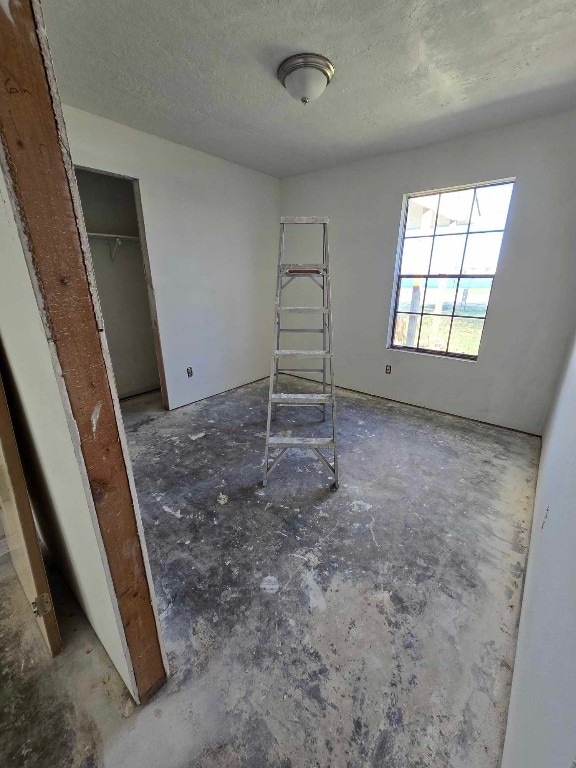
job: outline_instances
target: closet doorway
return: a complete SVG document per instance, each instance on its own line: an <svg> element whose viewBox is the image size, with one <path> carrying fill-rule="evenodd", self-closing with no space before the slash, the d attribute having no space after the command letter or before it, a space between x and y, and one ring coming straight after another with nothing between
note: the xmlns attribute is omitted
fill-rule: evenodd
<svg viewBox="0 0 576 768"><path fill-rule="evenodd" d="M122 399L161 389L166 407L162 364L144 235L137 180L77 167L76 175L91 253L96 283L118 395Z"/></svg>

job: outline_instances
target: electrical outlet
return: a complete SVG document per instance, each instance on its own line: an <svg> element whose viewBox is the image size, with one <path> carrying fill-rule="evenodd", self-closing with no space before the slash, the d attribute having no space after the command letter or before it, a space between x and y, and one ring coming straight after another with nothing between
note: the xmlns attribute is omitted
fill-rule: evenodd
<svg viewBox="0 0 576 768"><path fill-rule="evenodd" d="M187 370L187 375L189 378L193 376L193 371L192 367L187 367L186 372Z"/></svg>
<svg viewBox="0 0 576 768"><path fill-rule="evenodd" d="M391 365L386 365L385 368L385 373L387 374L391 374Z"/></svg>

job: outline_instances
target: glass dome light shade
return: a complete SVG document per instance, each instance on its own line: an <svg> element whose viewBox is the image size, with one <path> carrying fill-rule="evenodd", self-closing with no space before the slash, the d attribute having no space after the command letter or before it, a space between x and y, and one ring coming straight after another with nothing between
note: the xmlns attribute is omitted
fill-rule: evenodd
<svg viewBox="0 0 576 768"><path fill-rule="evenodd" d="M293 55L282 61L278 68L277 76L282 84L295 99L305 104L319 97L331 81L334 74L334 66L327 58L321 55L312 53L303 53Z"/></svg>
<svg viewBox="0 0 576 768"><path fill-rule="evenodd" d="M320 70L314 67L301 67L287 75L284 81L285 87L293 98L305 104L319 97L324 91L328 85L328 81L324 73Z"/></svg>

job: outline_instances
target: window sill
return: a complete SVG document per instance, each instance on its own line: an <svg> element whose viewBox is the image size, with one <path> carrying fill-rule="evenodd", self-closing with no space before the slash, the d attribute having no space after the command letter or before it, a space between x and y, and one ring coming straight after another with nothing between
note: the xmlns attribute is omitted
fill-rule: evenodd
<svg viewBox="0 0 576 768"><path fill-rule="evenodd" d="M426 357L433 357L439 359L449 360L462 362L473 363L478 362L478 356L463 356L452 354L444 354L439 352L415 349L406 347L400 347L391 345L387 345L386 348L387 351L401 352Z"/></svg>

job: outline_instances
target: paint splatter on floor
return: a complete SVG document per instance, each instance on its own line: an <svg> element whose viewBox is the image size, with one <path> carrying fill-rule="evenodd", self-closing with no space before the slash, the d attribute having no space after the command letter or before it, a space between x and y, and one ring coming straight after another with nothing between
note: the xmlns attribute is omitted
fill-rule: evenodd
<svg viewBox="0 0 576 768"><path fill-rule="evenodd" d="M225 712L213 740L191 764L198 767L227 765L387 767L412 766L496 766L499 762L539 448L538 438L349 392L339 398L342 487L334 493L329 473L310 455L294 452L283 461L265 489L261 485L267 383L260 382L170 413L157 412L154 399L131 402L124 408L130 445L138 455L135 468L168 647L177 671L174 685L213 690ZM278 418L277 430L292 435L327 429L310 410L292 415L286 408ZM183 511L182 521L166 518L154 529L154 493ZM207 432L200 442L168 446L161 433L188 434L193 429ZM222 506L212 489L229 498ZM293 392L303 388L292 379ZM192 540L184 552L181 541ZM215 637L205 627L217 628Z"/></svg>
<svg viewBox="0 0 576 768"><path fill-rule="evenodd" d="M278 592L279 586L278 580L275 576L269 575L264 577L260 583L260 589L269 594L274 594Z"/></svg>
<svg viewBox="0 0 576 768"><path fill-rule="evenodd" d="M64 653L65 665L32 666L26 674L42 681L40 704L50 709L50 689L56 687L70 750L43 758L41 739L27 756L26 768L157 768L439 768L495 768L499 765L540 443L537 438L344 391L339 398L341 485L334 493L328 471L310 456L293 453L280 465L265 489L261 486L267 382L260 382L169 413L163 411L155 394L125 402L123 408L162 625L173 676L148 706L133 710L92 632L78 617L72 619L75 641ZM323 429L312 409L292 417L286 408L279 416L277 428L293 435ZM0 745L1 749L22 749L24 736L18 730ZM15 671L16 690L26 681ZM10 713L4 720L10 734Z"/></svg>

